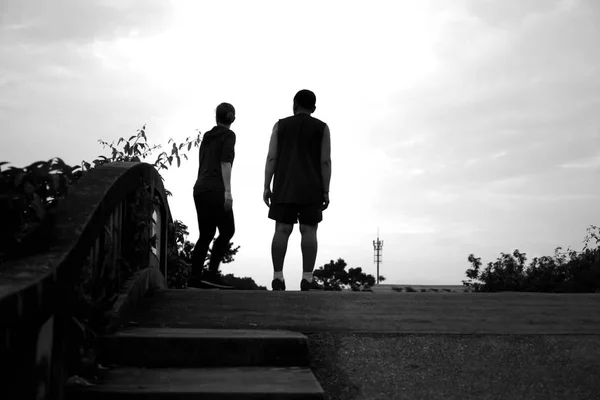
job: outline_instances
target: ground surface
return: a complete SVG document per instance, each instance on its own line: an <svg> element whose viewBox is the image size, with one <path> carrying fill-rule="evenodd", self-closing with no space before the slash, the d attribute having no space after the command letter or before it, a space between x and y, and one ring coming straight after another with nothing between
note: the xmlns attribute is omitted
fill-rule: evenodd
<svg viewBox="0 0 600 400"><path fill-rule="evenodd" d="M432 333L551 334L600 334L600 294L581 294L575 295L510 293L488 294L464 293L417 293L321 292L226 291L189 289L158 292L143 305L135 321L146 326L175 326L182 327L284 329L302 332L347 332L354 331L377 332Z"/></svg>
<svg viewBox="0 0 600 400"><path fill-rule="evenodd" d="M539 399L600 400L600 327L600 295L520 294L413 293L291 292L178 290L158 292L142 304L134 322L142 326L265 329L281 329L301 332L309 336L313 372L331 399Z"/></svg>

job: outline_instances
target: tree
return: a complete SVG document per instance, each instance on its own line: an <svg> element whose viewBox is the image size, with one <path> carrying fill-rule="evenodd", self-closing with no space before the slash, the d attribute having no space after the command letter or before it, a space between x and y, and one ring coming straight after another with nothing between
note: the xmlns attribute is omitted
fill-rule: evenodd
<svg viewBox="0 0 600 400"><path fill-rule="evenodd" d="M353 291L363 291L368 289L375 284L375 276L364 273L360 267L356 268L351 268L346 272L347 263L340 257L336 262L332 260L327 264L316 269L313 274L318 283L323 285L325 290L336 291L340 291L345 289L349 289ZM385 277L380 276L380 281L385 280Z"/></svg>

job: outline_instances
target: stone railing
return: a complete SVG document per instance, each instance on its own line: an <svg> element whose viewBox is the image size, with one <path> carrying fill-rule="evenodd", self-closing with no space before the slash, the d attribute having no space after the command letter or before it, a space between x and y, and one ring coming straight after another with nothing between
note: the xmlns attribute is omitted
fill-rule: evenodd
<svg viewBox="0 0 600 400"><path fill-rule="evenodd" d="M52 242L47 244L45 251L3 264L0 270L0 399L62 399L67 378L72 366L68 365L77 351L72 344L73 324L82 325L75 316L82 313L81 304L100 304L110 317L106 325L117 324L134 305L131 292L140 297L153 288L166 286L167 272L167 232L171 217L165 192L160 175L151 165L143 163L108 163L92 170L71 187L68 196L59 203ZM139 221L144 214L148 221Z"/></svg>

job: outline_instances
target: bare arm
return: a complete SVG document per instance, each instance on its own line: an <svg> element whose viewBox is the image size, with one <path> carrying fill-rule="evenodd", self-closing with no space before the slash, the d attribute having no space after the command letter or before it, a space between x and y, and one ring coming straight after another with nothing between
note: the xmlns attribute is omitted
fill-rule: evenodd
<svg viewBox="0 0 600 400"><path fill-rule="evenodd" d="M224 198L224 208L227 212L232 209L232 203L233 201L231 191L231 180L232 162L221 162L221 168L223 181L225 189Z"/></svg>
<svg viewBox="0 0 600 400"><path fill-rule="evenodd" d="M277 157L277 150L278 140L277 136L278 128L278 123L276 123L273 128L272 133L270 140L268 153L266 161L265 171L265 175L264 188L266 189L270 188L272 178L274 174Z"/></svg>
<svg viewBox="0 0 600 400"><path fill-rule="evenodd" d="M321 146L321 172L323 183L323 193L329 193L329 189L331 176L331 144L330 131L328 126L326 124L324 131Z"/></svg>
<svg viewBox="0 0 600 400"><path fill-rule="evenodd" d="M225 188L225 192L227 193L231 193L231 179L232 163L228 162L221 162L221 168L223 181Z"/></svg>
<svg viewBox="0 0 600 400"><path fill-rule="evenodd" d="M223 182L225 190L224 198L225 202L224 207L228 212L232 207L231 180L232 164L234 157L234 148L236 140L235 134L233 132L229 132L225 139L223 147L223 152L221 156L221 170Z"/></svg>

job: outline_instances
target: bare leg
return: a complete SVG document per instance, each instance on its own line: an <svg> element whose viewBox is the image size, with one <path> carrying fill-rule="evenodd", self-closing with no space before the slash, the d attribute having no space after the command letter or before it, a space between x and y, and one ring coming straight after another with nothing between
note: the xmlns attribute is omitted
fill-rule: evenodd
<svg viewBox="0 0 600 400"><path fill-rule="evenodd" d="M272 260L275 273L283 270L284 261L287 250L288 242L289 237L293 230L293 224L287 224L276 222L276 226L275 231L272 242Z"/></svg>
<svg viewBox="0 0 600 400"><path fill-rule="evenodd" d="M302 236L301 241L301 246L303 261L303 273L312 273L315 265L318 247L317 236L317 231L318 225L308 225L300 224L300 231Z"/></svg>

